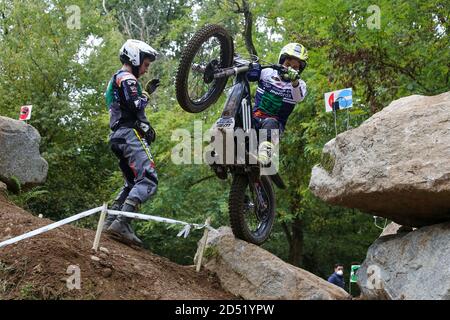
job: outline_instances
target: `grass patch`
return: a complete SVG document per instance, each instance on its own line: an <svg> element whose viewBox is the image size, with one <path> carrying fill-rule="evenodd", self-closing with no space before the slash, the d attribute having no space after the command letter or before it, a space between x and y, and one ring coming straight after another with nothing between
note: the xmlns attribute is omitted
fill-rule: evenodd
<svg viewBox="0 0 450 320"><path fill-rule="evenodd" d="M217 257L219 254L219 252L216 246L212 247L210 246L205 249L203 256L204 258L209 260L209 259Z"/></svg>
<svg viewBox="0 0 450 320"><path fill-rule="evenodd" d="M20 288L20 299L27 300L39 300L40 298L40 294L39 290L36 289L32 283L28 283L26 284Z"/></svg>
<svg viewBox="0 0 450 320"><path fill-rule="evenodd" d="M335 159L328 153L323 153L321 157L320 166L324 169L330 174L331 174L335 165Z"/></svg>

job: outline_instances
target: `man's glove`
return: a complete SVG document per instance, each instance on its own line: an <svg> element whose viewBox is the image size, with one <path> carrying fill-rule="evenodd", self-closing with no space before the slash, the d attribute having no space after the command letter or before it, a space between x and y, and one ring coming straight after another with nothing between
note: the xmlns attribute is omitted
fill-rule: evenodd
<svg viewBox="0 0 450 320"><path fill-rule="evenodd" d="M147 132L144 137L149 145L152 143L156 140L156 133L154 129L150 126L149 130Z"/></svg>
<svg viewBox="0 0 450 320"><path fill-rule="evenodd" d="M142 91L142 99L146 101L144 102L147 102L147 104L150 99L150 94L146 91Z"/></svg>
<svg viewBox="0 0 450 320"><path fill-rule="evenodd" d="M156 140L156 133L155 131L149 123L141 122L142 121L137 121L136 120L135 127L142 135L149 145L152 143Z"/></svg>
<svg viewBox="0 0 450 320"><path fill-rule="evenodd" d="M151 79L153 80L149 80L145 85L145 91L142 93L146 92L149 96L150 95L155 92L157 88L158 88L160 84L160 80L158 79Z"/></svg>
<svg viewBox="0 0 450 320"><path fill-rule="evenodd" d="M288 67L286 72L283 73L283 79L286 81L296 82L300 77L299 73L294 69L290 67Z"/></svg>
<svg viewBox="0 0 450 320"><path fill-rule="evenodd" d="M249 65L249 70L247 73L247 80L251 82L259 81L260 79L262 68L260 64L256 62L254 62Z"/></svg>

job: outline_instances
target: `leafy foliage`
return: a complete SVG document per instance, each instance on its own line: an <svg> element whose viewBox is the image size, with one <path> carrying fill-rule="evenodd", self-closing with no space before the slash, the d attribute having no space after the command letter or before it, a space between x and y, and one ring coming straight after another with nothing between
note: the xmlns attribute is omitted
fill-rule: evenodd
<svg viewBox="0 0 450 320"><path fill-rule="evenodd" d="M227 202L230 181L217 180L206 165L175 165L171 160L172 149L178 142L171 139L172 131L182 128L193 131L193 120L201 121L204 129L209 128L221 113L223 97L217 104L201 114L186 114L176 104L173 83L181 50L195 30L207 23L223 24L236 39L236 52L245 53L246 49L242 33L245 21L237 8L242 1L195 0L159 1L97 1L60 0L0 1L0 73L0 115L16 118L20 104L34 104L32 123L42 135L42 154L49 163L49 177L43 188L15 198L17 202L54 219L63 218L112 199L122 183L116 160L107 145L108 119L103 93L111 76L120 66L116 55L125 38L134 37L148 42L162 54L143 81L155 77L161 78L161 86L153 96L147 109L148 115L159 136L152 148L160 181L157 195L142 207L142 212L198 223L210 216L215 227L228 223ZM288 185L288 190L277 193L278 217L271 239L263 246L282 258L324 277L331 273L333 264L338 260L346 265L364 258L367 248L378 235L371 216L354 210L329 206L313 196L308 187L312 167L322 160L331 168L333 164L322 158L322 146L339 132L355 127L395 99L406 95L417 94L433 95L446 91L450 87L449 6L443 0L377 1L381 16L380 28L368 29L367 21L373 13L367 11L373 1L275 0L247 0L255 21L253 40L262 61L276 62L280 48L288 42L302 42L309 50L309 64L302 76L308 84L308 97L293 111L281 144L281 170ZM151 222L139 222L137 226L138 233L152 251L184 264L191 264L201 232L193 231L188 239L175 238L178 228ZM355 107L348 113L338 113L336 129L333 116L324 112L323 93L346 87L353 87ZM67 22L70 17L67 8L76 4L81 10L80 29L68 29ZM96 221L87 221L87 225L94 225Z"/></svg>

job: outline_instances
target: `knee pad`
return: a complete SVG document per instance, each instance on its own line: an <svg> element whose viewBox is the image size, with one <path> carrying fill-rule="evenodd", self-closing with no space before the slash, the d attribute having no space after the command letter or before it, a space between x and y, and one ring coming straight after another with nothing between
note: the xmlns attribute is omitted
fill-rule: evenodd
<svg viewBox="0 0 450 320"><path fill-rule="evenodd" d="M265 118L262 123L261 128L266 129L280 129L280 124L278 120L274 118Z"/></svg>

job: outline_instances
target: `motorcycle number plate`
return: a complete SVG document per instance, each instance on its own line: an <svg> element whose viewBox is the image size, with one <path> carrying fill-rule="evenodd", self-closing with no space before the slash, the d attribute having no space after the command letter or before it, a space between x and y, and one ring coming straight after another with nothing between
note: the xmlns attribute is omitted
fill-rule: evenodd
<svg viewBox="0 0 450 320"><path fill-rule="evenodd" d="M221 129L233 129L235 126L235 122L234 118L221 118L217 120L215 124L215 127Z"/></svg>

